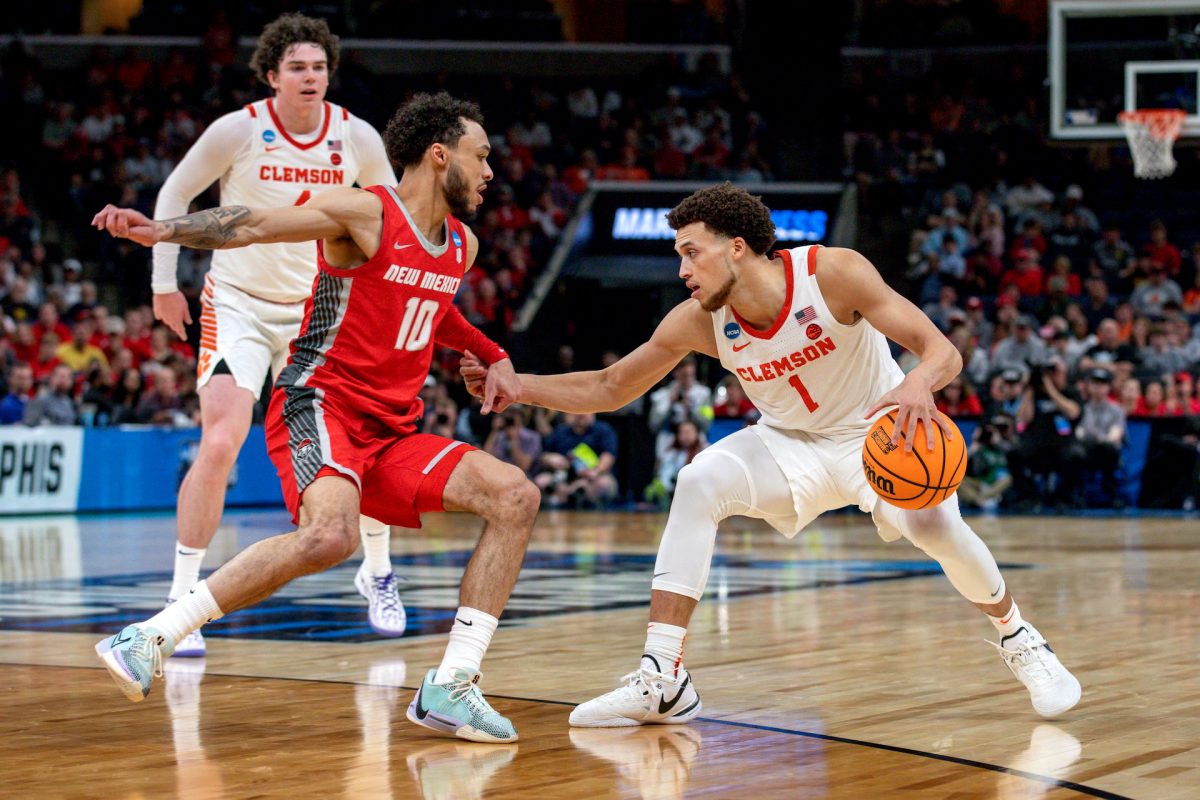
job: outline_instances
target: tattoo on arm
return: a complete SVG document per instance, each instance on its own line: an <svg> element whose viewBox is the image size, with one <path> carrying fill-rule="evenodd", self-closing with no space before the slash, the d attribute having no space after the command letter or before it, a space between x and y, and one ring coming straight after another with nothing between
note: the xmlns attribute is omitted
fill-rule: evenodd
<svg viewBox="0 0 1200 800"><path fill-rule="evenodd" d="M167 229L163 240L199 249L220 249L234 238L238 227L245 224L250 216L250 210L244 206L224 206L166 220L160 222Z"/></svg>

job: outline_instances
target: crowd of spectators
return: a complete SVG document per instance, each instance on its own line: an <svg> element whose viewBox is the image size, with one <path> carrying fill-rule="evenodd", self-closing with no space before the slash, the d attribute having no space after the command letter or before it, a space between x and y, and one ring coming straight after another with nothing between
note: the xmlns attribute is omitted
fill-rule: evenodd
<svg viewBox="0 0 1200 800"><path fill-rule="evenodd" d="M17 41L0 58L4 91L0 96L11 125L5 131L13 165L0 174L0 424L198 425L195 367L196 327L183 343L154 321L149 306L149 252L128 242L98 235L87 223L107 201L151 212L160 184L211 120L260 97L267 91L234 59L228 19L219 15L210 22L202 50L175 49L157 62L134 46L116 51L97 46L76 69L50 70ZM644 181L656 178L770 180L767 127L737 75L721 73L715 59L704 59L690 72L671 58L650 79L565 82L432 76L396 89L396 82L369 74L348 52L329 95L381 128L394 106L416 90L443 88L480 101L488 120L496 177L473 227L482 242L480 257L457 299L469 319L497 341L506 342L514 314L557 241L578 199L592 180ZM458 422L465 395L426 415L426 424L455 432L538 473L552 503L603 504L618 494L611 468L615 445L601 423L519 424L516 412L487 421L495 428L475 431ZM209 261L207 252L183 250L178 280L198 320L198 300ZM454 357L441 353L434 381L444 388L454 385ZM198 208L217 204L215 188L196 200Z"/></svg>
<svg viewBox="0 0 1200 800"><path fill-rule="evenodd" d="M1109 504L1125 500L1117 483L1127 418L1180 418L1169 444L1190 479L1178 502L1195 494L1200 343L1200 234L1167 214L1159 221L1088 202L1102 177L1125 168L1118 151L1103 147L1061 158L1047 158L1035 91L1016 67L1009 83L1029 90L994 95L970 84L893 93L877 74L860 74L846 126L847 170L858 185L865 228L890 219L907 227L908 250L898 279L964 355L964 372L936 397L946 414L980 420L963 500L984 507L1078 506L1091 494ZM178 49L153 65L134 48L115 54L98 47L76 71L48 71L17 43L3 54L3 104L13 124L2 133L17 165L0 173L0 424L196 424L195 351L151 319L147 251L94 233L86 222L107 201L150 210L160 183L210 120L264 92L212 35L203 54ZM515 312L590 181L665 178L760 180L772 178L767 127L737 75L722 74L710 60L691 73L670 62L649 81L582 84L434 77L397 90L366 72L349 54L330 95L379 126L404 93L442 87L481 100L492 137L496 179L474 227L482 242L480 259L458 299L470 320L503 343ZM711 388L687 361L651 396L617 412L620 421L519 409L485 419L472 410L450 353L441 353L427 388L426 428L471 441L528 471L553 505L601 505L621 497L660 503L670 496L677 473L704 447L715 420L750 423L758 414L730 375ZM630 417L650 435L656 465L647 487L620 484L618 429L628 432ZM184 251L179 284L196 300L208 262L203 252ZM575 367L570 353L560 352L560 369Z"/></svg>
<svg viewBox="0 0 1200 800"><path fill-rule="evenodd" d="M1128 418L1176 418L1158 429L1168 431L1180 484L1166 505L1191 504L1197 494L1197 435L1200 431L1200 398L1196 391L1200 353L1200 229L1171 206L1179 182L1134 188L1127 151L1104 142L1084 151L1053 150L1045 139L1044 114L1036 87L1015 67L1007 93L985 93L970 79L958 82L943 74L928 75L926 86L888 93L886 76L866 70L852 79L862 90L860 103L849 110L845 140L848 173L860 188L860 214L869 232L884 240L889 230L905 232L908 252L893 277L961 351L964 373L936 395L939 408L950 415L981 419L962 498L969 504L1029 509L1134 502L1119 481ZM899 354L905 368L915 362L911 354ZM1143 203L1130 207L1134 193Z"/></svg>

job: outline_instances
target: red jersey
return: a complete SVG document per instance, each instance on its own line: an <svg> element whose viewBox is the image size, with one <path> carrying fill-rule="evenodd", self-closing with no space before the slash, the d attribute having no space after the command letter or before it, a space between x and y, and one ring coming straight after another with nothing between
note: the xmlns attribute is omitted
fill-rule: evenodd
<svg viewBox="0 0 1200 800"><path fill-rule="evenodd" d="M288 392L283 416L326 401L401 435L411 433L424 408L418 394L424 384L434 352L434 334L463 280L466 264L466 230L453 216L445 220L441 245L432 244L419 232L392 186L373 186L366 189L379 197L383 205L383 224L378 251L363 265L348 270L329 266L318 243L318 272L298 336L291 342L289 362L275 386Z"/></svg>

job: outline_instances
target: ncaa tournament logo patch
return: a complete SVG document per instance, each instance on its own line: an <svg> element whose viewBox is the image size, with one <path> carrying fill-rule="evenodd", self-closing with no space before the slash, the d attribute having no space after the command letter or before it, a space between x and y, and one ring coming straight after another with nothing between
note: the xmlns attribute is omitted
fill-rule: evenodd
<svg viewBox="0 0 1200 800"><path fill-rule="evenodd" d="M807 337L811 340L814 340L822 336L823 330L819 324L813 323L808 325L806 332Z"/></svg>
<svg viewBox="0 0 1200 800"><path fill-rule="evenodd" d="M267 129L262 132L262 138L265 143L270 143L276 140L276 136L275 130Z"/></svg>
<svg viewBox="0 0 1200 800"><path fill-rule="evenodd" d="M731 340L736 339L743 333L737 322L729 322L724 328L724 335Z"/></svg>
<svg viewBox="0 0 1200 800"><path fill-rule="evenodd" d="M457 231L451 231L451 238L456 248L456 262L461 264L463 260L462 244L462 240Z"/></svg>

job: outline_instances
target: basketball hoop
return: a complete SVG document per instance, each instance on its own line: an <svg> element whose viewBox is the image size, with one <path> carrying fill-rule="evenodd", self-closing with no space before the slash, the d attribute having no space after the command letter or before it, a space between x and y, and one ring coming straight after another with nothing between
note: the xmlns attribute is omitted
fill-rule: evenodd
<svg viewBox="0 0 1200 800"><path fill-rule="evenodd" d="M1174 109L1141 109L1134 111L1123 111L1118 115L1118 119L1129 143L1133 157L1135 176L1139 178L1156 179L1172 175L1177 165L1172 152L1174 143L1179 137L1187 115L1185 111Z"/></svg>

